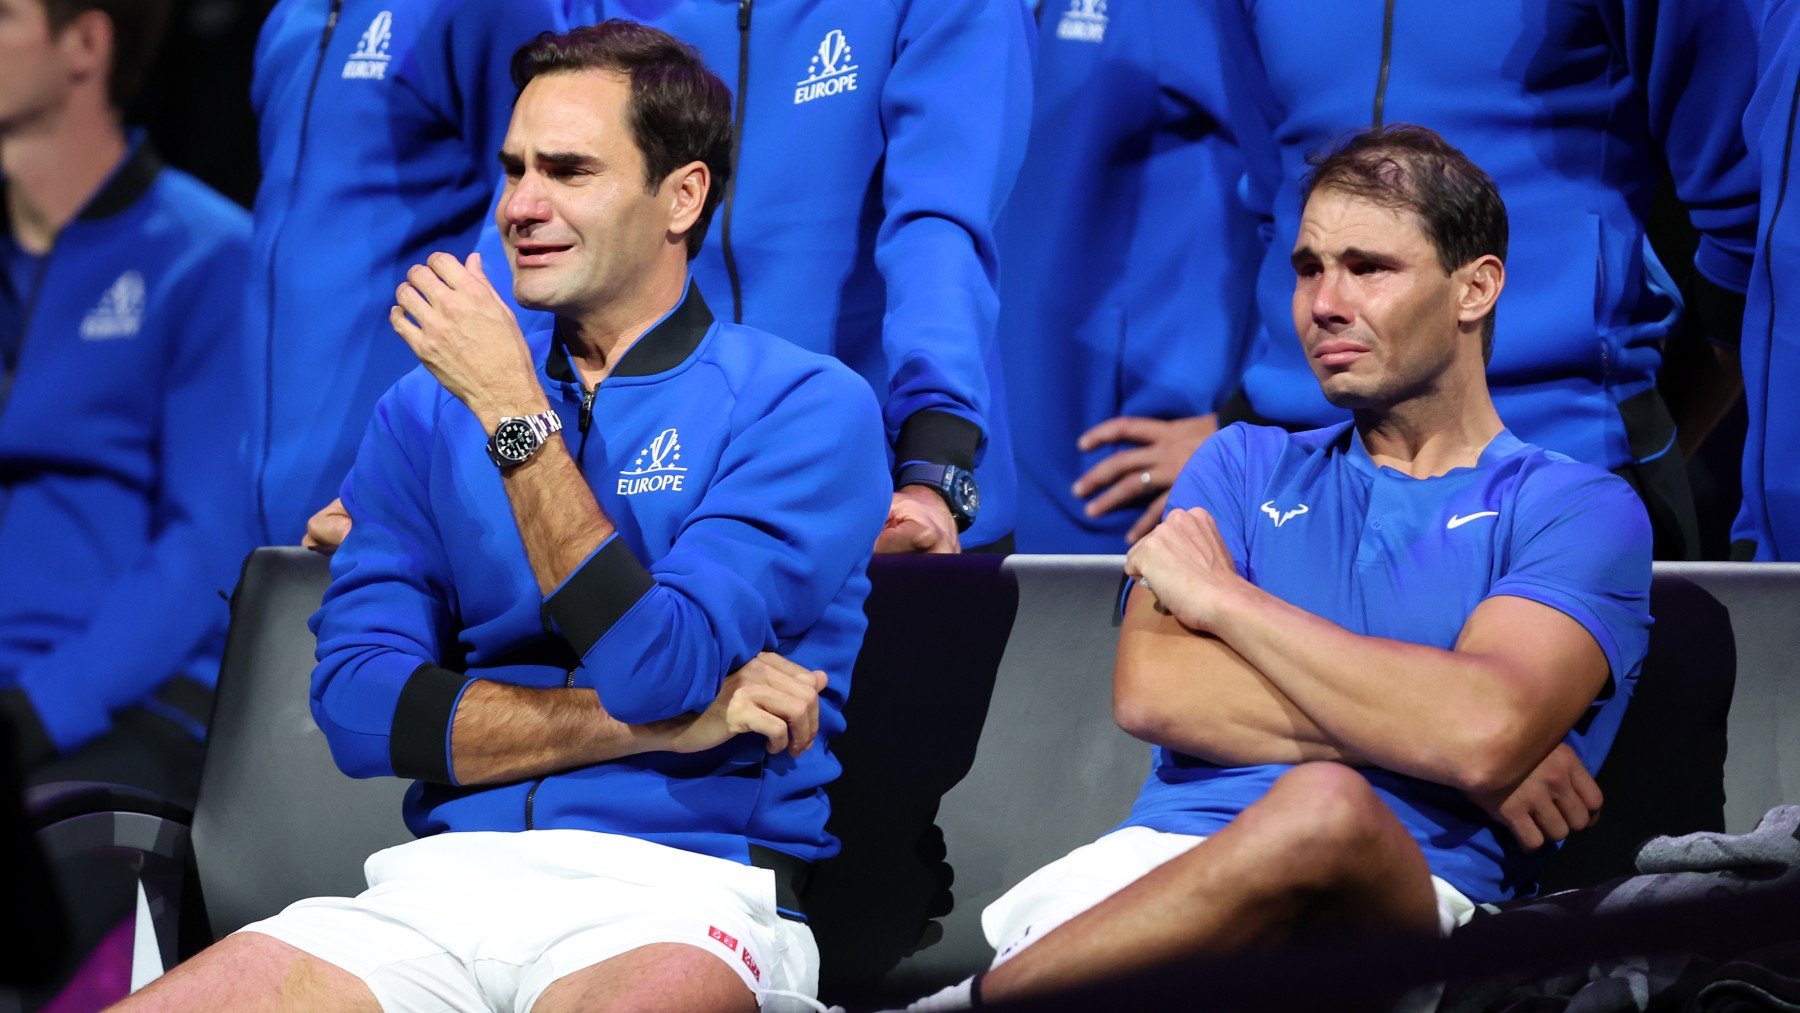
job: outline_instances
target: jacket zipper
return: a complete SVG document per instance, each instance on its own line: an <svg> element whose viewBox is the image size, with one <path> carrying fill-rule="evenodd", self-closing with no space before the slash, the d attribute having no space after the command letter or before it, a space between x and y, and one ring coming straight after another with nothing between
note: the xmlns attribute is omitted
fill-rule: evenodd
<svg viewBox="0 0 1800 1013"><path fill-rule="evenodd" d="M576 454L577 462L581 460L584 454L586 440L592 421L592 412L598 385L590 387L583 385L578 420L578 431L581 437ZM526 830L535 829L534 803L537 792L544 782L544 778L538 778L528 791L524 803L524 821ZM565 676L564 688L573 688L575 679L574 671L570 670ZM544 622L546 634L551 632L547 612Z"/></svg>
<svg viewBox="0 0 1800 1013"><path fill-rule="evenodd" d="M4 377L4 383L0 385L0 415L4 412L23 360L23 354L33 328L36 306L40 299L53 257L59 244L60 235L52 239L51 244L38 263L31 289L23 303L22 324L18 343L14 351L14 361Z"/></svg>
<svg viewBox="0 0 1800 1013"><path fill-rule="evenodd" d="M578 430L580 437L574 456L578 464L584 461L586 443L593 416L593 407L597 392L598 383L591 387L583 387L578 418Z"/></svg>
<svg viewBox="0 0 1800 1013"><path fill-rule="evenodd" d="M544 783L545 778L538 778L529 790L524 801L524 814L525 830L535 829L534 810L535 797L539 789ZM574 688L575 675L572 669L565 677L564 688Z"/></svg>
<svg viewBox="0 0 1800 1013"><path fill-rule="evenodd" d="M743 323L743 302L740 282L731 240L731 231L735 201L735 192L741 171L741 156L747 98L750 29L753 0L738 0L737 22L739 37L739 54L732 148L732 171L726 187L721 228L722 253L732 293L733 322Z"/></svg>
<svg viewBox="0 0 1800 1013"><path fill-rule="evenodd" d="M1378 79L1373 105L1372 126L1378 130L1384 125L1385 99L1391 65L1395 4L1395 0L1386 0L1384 14L1382 45Z"/></svg>
<svg viewBox="0 0 1800 1013"><path fill-rule="evenodd" d="M271 241L268 274L269 311L267 332L263 404L263 442L255 479L255 497L257 514L265 539L272 538L266 499L266 478L272 443L273 420L274 356L276 305L275 285L279 245L284 228ZM315 63L302 108L302 117L295 161L295 174L297 178L304 162L310 123L310 111L326 58L328 47L341 13L344 0L331 0L327 19L319 41Z"/></svg>
<svg viewBox="0 0 1800 1013"><path fill-rule="evenodd" d="M36 307L45 285L53 257L59 245L60 233L51 243L40 262L28 297L23 303L22 325L18 344L14 351L14 361L11 370L2 378L4 382L0 384L0 418L4 417L4 411L18 377L23 360L23 356L32 328ZM0 529L4 529L4 522L13 499L12 493L8 492L0 496Z"/></svg>

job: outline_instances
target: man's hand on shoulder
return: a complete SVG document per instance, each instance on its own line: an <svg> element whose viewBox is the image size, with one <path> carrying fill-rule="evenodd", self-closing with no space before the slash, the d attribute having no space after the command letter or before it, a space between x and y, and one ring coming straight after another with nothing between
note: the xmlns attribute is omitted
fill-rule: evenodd
<svg viewBox="0 0 1800 1013"><path fill-rule="evenodd" d="M1473 795L1472 800L1510 832L1525 851L1536 851L1547 843L1561 841L1571 834L1596 823L1603 800L1603 793L1572 748L1562 742L1520 782L1509 790Z"/></svg>
<svg viewBox="0 0 1800 1013"><path fill-rule="evenodd" d="M669 750L688 753L710 749L741 733L757 733L767 740L767 751L772 754L785 751L796 757L811 747L818 730L818 696L827 683L826 673L806 669L777 654L764 651L730 675L724 681L714 702L703 712L688 722L671 736Z"/></svg>
<svg viewBox="0 0 1800 1013"><path fill-rule="evenodd" d="M1072 491L1076 497L1090 499L1083 511L1092 518L1149 497L1149 503L1126 534L1126 542L1134 544L1157 525L1167 501L1167 495L1181 469L1203 443L1219 429L1216 413L1172 420L1124 416L1106 420L1079 436L1077 446L1082 453L1112 442L1137 444L1109 455L1075 481Z"/></svg>
<svg viewBox="0 0 1800 1013"><path fill-rule="evenodd" d="M1152 593L1159 611L1165 611L1189 629L1216 634L1221 607L1229 597L1252 588L1237 572L1231 555L1212 516L1202 508L1175 510L1129 550L1124 571Z"/></svg>
<svg viewBox="0 0 1800 1013"><path fill-rule="evenodd" d="M535 368L514 315L483 273L479 254L471 254L465 263L441 251L409 269L406 281L396 289L396 305L390 309L390 324L432 374L491 430L501 417L549 410L547 400L536 378Z"/></svg>
<svg viewBox="0 0 1800 1013"><path fill-rule="evenodd" d="M959 553L961 549L957 527L948 506L939 494L925 486L905 486L893 493L888 520L876 542L875 551L879 553Z"/></svg>
<svg viewBox="0 0 1800 1013"><path fill-rule="evenodd" d="M333 555L346 538L352 525L352 519L345 509L341 499L335 499L309 518L301 543L303 547L327 556Z"/></svg>

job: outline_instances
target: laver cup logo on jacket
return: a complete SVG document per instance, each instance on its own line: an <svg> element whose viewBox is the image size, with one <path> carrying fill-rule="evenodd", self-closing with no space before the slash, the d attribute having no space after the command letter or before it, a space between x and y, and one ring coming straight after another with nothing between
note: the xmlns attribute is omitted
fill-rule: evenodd
<svg viewBox="0 0 1800 1013"><path fill-rule="evenodd" d="M1057 25L1057 38L1061 40L1099 43L1103 41L1108 22L1107 9L1109 0L1070 0L1069 5Z"/></svg>
<svg viewBox="0 0 1800 1013"><path fill-rule="evenodd" d="M138 334L146 303L146 286L143 276L135 270L127 270L120 275L82 319L79 332L82 340L93 341L132 338Z"/></svg>
<svg viewBox="0 0 1800 1013"><path fill-rule="evenodd" d="M672 427L662 431L647 445L640 450L630 469L621 471L616 492L623 497L647 492L668 491L681 492L687 469L677 463L681 458L678 430Z"/></svg>
<svg viewBox="0 0 1800 1013"><path fill-rule="evenodd" d="M356 49L346 61L342 73L343 79L384 79L390 56L390 47L392 39L392 13L385 10L378 13L360 38Z"/></svg>
<svg viewBox="0 0 1800 1013"><path fill-rule="evenodd" d="M819 45L808 66L808 76L797 83L794 101L796 105L856 89L857 77L853 54L843 31L834 29L827 34Z"/></svg>

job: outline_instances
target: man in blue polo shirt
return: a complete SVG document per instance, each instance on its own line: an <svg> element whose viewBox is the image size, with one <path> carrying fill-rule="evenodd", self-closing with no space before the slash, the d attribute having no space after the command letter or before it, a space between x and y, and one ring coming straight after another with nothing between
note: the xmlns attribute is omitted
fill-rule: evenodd
<svg viewBox="0 0 1800 1013"><path fill-rule="evenodd" d="M439 252L407 273L389 322L423 363L381 398L342 495L356 522L332 562L333 582L313 623L319 641L312 710L340 766L351 775L415 778L404 816L420 839L371 856L365 894L304 900L228 939L142 994L157 1008L609 1009L636 998L666 1009L752 1010L774 996L816 989L818 954L797 903L810 862L834 854L824 787L839 771L826 743L837 731L865 621L866 568L890 501L879 409L865 382L842 363L745 326L715 320L687 271L731 172L729 93L693 50L654 28L611 21L530 42L511 61L519 98L499 157L508 181L498 208L520 303L555 313L554 328L525 338L479 264Z"/></svg>
<svg viewBox="0 0 1800 1013"><path fill-rule="evenodd" d="M1137 581L1127 601L1115 679L1115 712L1122 727L1158 746L1151 775L1123 827L1030 876L984 912L983 927L999 954L992 971L921 1003L928 1008L1040 995L1192 953L1226 954L1332 924L1446 933L1482 903L1529 891L1541 856L1527 851L1584 825L1600 799L1588 777L1610 747L1647 646L1651 529L1629 485L1599 468L1521 442L1502 425L1483 375L1496 302L1504 283L1505 211L1491 179L1438 136L1416 127L1358 134L1313 167L1293 252L1295 325L1319 386L1353 421L1305 434L1237 424L1209 440L1178 476L1164 521L1130 551L1125 572Z"/></svg>

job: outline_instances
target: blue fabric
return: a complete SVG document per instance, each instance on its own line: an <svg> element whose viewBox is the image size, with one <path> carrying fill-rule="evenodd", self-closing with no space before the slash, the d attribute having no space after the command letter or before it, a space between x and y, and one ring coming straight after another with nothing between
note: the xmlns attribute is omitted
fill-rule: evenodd
<svg viewBox="0 0 1800 1013"><path fill-rule="evenodd" d="M1213 515L1241 573L1260 588L1353 632L1451 650L1475 606L1495 594L1527 598L1564 612L1592 634L1611 666L1608 686L1566 739L1590 771L1598 770L1615 736L1649 643L1650 528L1643 507L1622 479L1526 443L1504 430L1484 450L1477 465L1423 480L1373 464L1349 422L1334 427L1292 435L1273 428L1232 425L1205 444L1181 474L1171 494L1169 509L1204 508ZM1433 872L1479 903L1500 900L1530 889L1543 857L1521 854L1514 841L1457 790L1372 768L1364 774L1418 842ZM1151 774L1126 823L1193 835L1215 832L1266 792L1287 765L1226 768L1158 747ZM1494 516L1447 523L1491 511Z"/></svg>
<svg viewBox="0 0 1800 1013"><path fill-rule="evenodd" d="M333 582L315 618L319 663L313 677L313 712L343 770L355 776L387 776L401 690L422 662L465 670L469 677L537 687L591 686L615 718L638 723L705 708L727 674L766 649L829 675L820 703L820 742L801 757L766 756L760 736L740 736L718 749L689 756L649 753L503 787L456 787L419 783L408 793L404 817L414 833L526 829L528 795L533 829L578 828L620 833L742 862L753 842L813 860L834 853L823 787L840 769L824 744L843 728L842 709L866 621L867 565L892 489L882 464L880 414L865 384L840 364L748 327L716 322L686 360L652 376L610 375L597 389L589 433L579 431L580 384L541 375L565 439L622 543L654 581L580 659L543 625L541 597L480 422L422 369L409 374L381 400L342 495L357 523L332 562ZM681 487L635 491L628 477L658 434L672 429L684 471ZM550 332L531 337L541 363L549 353Z"/></svg>
<svg viewBox="0 0 1800 1013"><path fill-rule="evenodd" d="M1231 132L1217 3L1161 0L1113 5L1096 15L1077 3L1049 4L1041 16L1031 141L1003 227L999 340L1011 394L1011 416L1022 491L1016 544L1025 552L1122 552L1125 533L1146 506L1142 502L1090 519L1069 489L1080 474L1127 444L1077 451L1079 434L1107 419L1122 415L1177 418L1210 413L1237 387L1239 365L1250 334L1254 273L1259 251L1255 220L1237 201L1236 188L1244 167Z"/></svg>
<svg viewBox="0 0 1800 1013"><path fill-rule="evenodd" d="M1800 561L1800 399L1794 395L1800 380L1800 328L1794 324L1800 304L1800 286L1792 271L1800 261L1800 202L1790 147L1794 142L1792 116L1800 75L1800 3L1778 0L1769 4L1761 39L1761 81L1744 118L1745 133L1760 158L1763 195L1756 260L1747 295L1741 354L1749 421L1742 463L1743 505L1733 531L1733 540L1752 540L1758 561Z"/></svg>
<svg viewBox="0 0 1800 1013"><path fill-rule="evenodd" d="M70 751L109 731L114 713L141 703L176 674L214 684L227 616L225 600L249 544L243 536L242 405L239 312L250 229L248 214L184 173L164 168L127 205L102 215L86 211L62 230L28 290L0 293L0 333L22 351L0 423L0 686L22 686L57 750ZM19 263L16 244L0 227L0 262ZM101 193L129 183L116 172Z"/></svg>
<svg viewBox="0 0 1800 1013"><path fill-rule="evenodd" d="M994 330L999 304L995 222L1014 182L1029 128L1032 49L1029 16L1020 0L764 0L751 9L748 97L737 95L740 38L736 4L714 0L568 0L566 21L573 26L623 16L667 31L694 46L746 108L729 237L743 296L742 322L840 359L865 378L881 400L890 449L910 416L930 408L973 421L985 435L975 471L982 499L978 521L960 537L965 546L985 545L1012 533L1019 495ZM731 283L724 255L723 206L692 269L720 320L732 320ZM802 92L819 72L816 58L834 31L848 47L834 93ZM490 227L481 241L490 276L507 274L499 235Z"/></svg>
<svg viewBox="0 0 1800 1013"><path fill-rule="evenodd" d="M1506 289L1499 302L1490 383L1499 415L1523 439L1611 471L1633 461L1617 403L1652 386L1679 307L1643 232L1658 174L1645 168L1665 163L1701 237L1695 263L1703 277L1739 293L1748 281L1757 204L1756 168L1736 122L1753 89L1755 26L1743 0L1572 0L1499 0L1493 3L1396 5L1383 122L1415 122L1437 131L1493 177L1507 206L1511 230ZM1243 386L1257 413L1288 426L1324 426L1347 417L1324 399L1302 353L1292 322L1293 273L1289 258L1301 210L1298 192L1307 154L1371 123L1382 52L1384 5L1356 0L1244 0L1241 10L1254 41L1242 82L1267 81L1267 93L1243 98L1249 122L1266 116L1268 148L1256 144L1244 193L1272 225L1256 293L1263 326L1248 359Z"/></svg>
<svg viewBox="0 0 1800 1013"><path fill-rule="evenodd" d="M336 496L377 397L417 362L387 324L395 289L410 266L441 250L461 256L472 250L499 175L496 155L511 113L510 55L536 32L558 26L555 0L345 0L326 46L327 0L280 0L266 21L256 48L252 101L258 119L262 178L255 206L254 254L242 319L250 390L256 539L262 543L296 543L309 516Z"/></svg>
<svg viewBox="0 0 1800 1013"><path fill-rule="evenodd" d="M0 330L0 374L9 377L16 364L22 337L22 309L16 309L10 304L21 302L37 291L39 279L45 257L28 251L9 239L0 250L0 282L5 285L4 295L0 295L8 304L5 313L17 323ZM4 380L0 380L0 404L4 403Z"/></svg>

